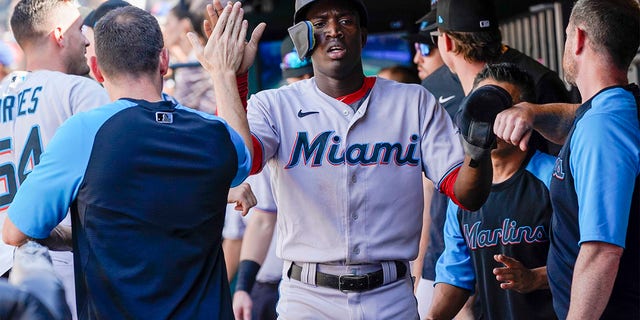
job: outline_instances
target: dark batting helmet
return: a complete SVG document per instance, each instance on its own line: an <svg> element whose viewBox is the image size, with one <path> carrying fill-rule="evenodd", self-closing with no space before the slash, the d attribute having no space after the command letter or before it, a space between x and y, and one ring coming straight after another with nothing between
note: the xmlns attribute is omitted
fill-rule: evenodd
<svg viewBox="0 0 640 320"><path fill-rule="evenodd" d="M295 24L306 19L306 13L312 4L318 0L296 0L295 5L294 24ZM362 27L366 27L368 22L368 16L366 8L362 0L350 0L356 7L358 11L360 18L360 24Z"/></svg>

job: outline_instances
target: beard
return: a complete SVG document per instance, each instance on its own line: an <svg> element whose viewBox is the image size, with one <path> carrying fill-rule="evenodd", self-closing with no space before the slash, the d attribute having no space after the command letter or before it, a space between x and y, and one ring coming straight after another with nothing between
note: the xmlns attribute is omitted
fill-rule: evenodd
<svg viewBox="0 0 640 320"><path fill-rule="evenodd" d="M566 82L573 86L576 86L576 69L577 69L575 60L569 53L565 52L563 56L563 62L564 78Z"/></svg>
<svg viewBox="0 0 640 320"><path fill-rule="evenodd" d="M82 76L88 75L90 70L89 66L88 66L86 58L83 51L81 55L80 53L77 57L68 57L66 65L67 65L67 74L77 75Z"/></svg>

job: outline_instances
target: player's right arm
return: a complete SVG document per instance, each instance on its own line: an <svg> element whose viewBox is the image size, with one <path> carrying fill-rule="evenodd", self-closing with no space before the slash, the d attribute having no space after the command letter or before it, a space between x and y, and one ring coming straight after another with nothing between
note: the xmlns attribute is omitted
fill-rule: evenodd
<svg viewBox="0 0 640 320"><path fill-rule="evenodd" d="M543 137L552 142L558 144L563 145L569 132L575 118L575 112L579 106L578 104L556 103L539 105L526 102L522 102L514 106L503 111L497 115L494 126L494 132L497 137L507 142L520 147L521 150L525 151L533 129L538 131Z"/></svg>
<svg viewBox="0 0 640 320"><path fill-rule="evenodd" d="M450 201L447 210L444 231L445 248L436 265L436 272L435 287L431 307L426 319L452 319L461 310L468 298L473 293L475 286L475 275L473 266L467 245L461 232L457 216L458 206Z"/></svg>
<svg viewBox="0 0 640 320"><path fill-rule="evenodd" d="M233 3L229 2L220 14L218 9L222 8L218 0L214 0L213 7L208 7L208 12L216 8L215 21L210 20L208 29L211 33L205 46L201 45L194 33L187 34L199 61L210 74L213 80L215 94L218 105L218 115L227 121L232 128L239 133L253 158L253 142L243 104L238 92L236 75L244 68L253 63L257 49L257 44L266 25L261 24L253 30L249 44L245 41L248 25L247 21L243 19L243 13L240 2Z"/></svg>
<svg viewBox="0 0 640 320"><path fill-rule="evenodd" d="M90 156L93 134L84 130L86 125L79 117L73 117L68 120L58 129L41 158L40 162L29 175L19 189L8 211L3 228L3 239L7 244L16 246L26 242L28 238L39 239L44 239L50 236L51 231L65 218L68 208L76 196Z"/></svg>

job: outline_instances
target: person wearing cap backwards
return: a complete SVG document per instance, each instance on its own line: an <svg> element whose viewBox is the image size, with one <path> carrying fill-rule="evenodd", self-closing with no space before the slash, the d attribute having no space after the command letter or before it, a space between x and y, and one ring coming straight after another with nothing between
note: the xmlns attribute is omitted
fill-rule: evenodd
<svg viewBox="0 0 640 320"><path fill-rule="evenodd" d="M488 319L555 319L546 273L546 261L549 245L549 224L552 212L548 189L555 159L551 156L538 151L532 144L527 152L498 139L497 146L491 153L493 167L493 183L490 196L481 209L474 211L463 210L450 201L447 211L444 232L445 250L437 261L435 287L431 306L426 319L451 319L457 314L471 293L477 290L480 308L477 318ZM491 85L503 88L508 109L514 103L531 100L533 96L533 83L528 74L512 64L489 64L482 69L474 81L474 88ZM540 141L533 139L530 144Z"/></svg>
<svg viewBox="0 0 640 320"><path fill-rule="evenodd" d="M216 23L204 49L191 34L200 61L212 75L219 106L221 116L244 134L251 130L254 151L254 172L268 162L273 178L272 186L278 207L277 227L279 234L277 255L285 261L277 311L281 319L417 319L418 314L407 262L417 256L423 201L422 176L426 175L438 188L464 207L474 210L482 206L489 192L492 173L491 161L486 144L468 144L464 151L452 121L429 92L420 85L402 83L364 75L361 54L367 38L367 12L362 0L299 0L295 2L294 26L289 31L301 57L311 56L315 77L280 88L255 93L249 101L246 116L236 88L236 76L255 57L255 36L245 45L246 24L237 19L242 16L241 4L237 2L224 8L215 0L208 12Z"/></svg>
<svg viewBox="0 0 640 320"><path fill-rule="evenodd" d="M276 306L279 298L278 287L282 274L283 261L276 256L276 233L274 232L277 214L277 209L272 190L270 169L266 166L260 173L249 177L246 182L250 184L259 203L250 212L244 234L240 256L241 261L239 267L233 302L234 314L237 319L257 319L262 320L277 319ZM289 84L302 80L308 79L313 76L313 66L310 59L300 59L291 39L288 35L283 40L281 46L281 60L280 67L283 80Z"/></svg>

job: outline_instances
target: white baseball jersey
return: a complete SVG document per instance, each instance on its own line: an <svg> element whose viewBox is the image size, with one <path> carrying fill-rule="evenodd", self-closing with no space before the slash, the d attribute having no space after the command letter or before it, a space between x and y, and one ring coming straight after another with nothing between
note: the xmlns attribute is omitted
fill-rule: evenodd
<svg viewBox="0 0 640 320"><path fill-rule="evenodd" d="M0 85L0 196L0 232L6 216L6 210L12 201L17 189L40 160L40 156L57 129L66 119L79 112L108 103L110 100L106 92L97 82L84 77L69 75L59 72L42 70L33 72L17 71L8 75ZM72 254L68 252L51 252L54 266L59 273L70 273L71 280L73 279ZM0 274L4 274L13 264L13 247L0 242ZM66 290L72 292L73 286L64 281Z"/></svg>
<svg viewBox="0 0 640 320"><path fill-rule="evenodd" d="M263 162L270 161L275 200L278 205L277 230L281 239L278 243L277 255L285 260L316 263L343 262L348 264L367 263L391 260L411 260L416 257L422 222L422 172L439 187L443 177L462 164L464 155L451 120L432 95L420 85L409 85L378 78L370 93L357 111L320 91L313 78L280 88L257 93L249 100L248 115L251 131L262 144Z"/></svg>

